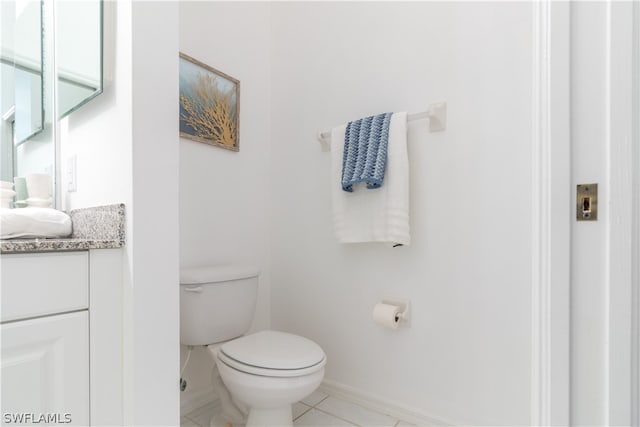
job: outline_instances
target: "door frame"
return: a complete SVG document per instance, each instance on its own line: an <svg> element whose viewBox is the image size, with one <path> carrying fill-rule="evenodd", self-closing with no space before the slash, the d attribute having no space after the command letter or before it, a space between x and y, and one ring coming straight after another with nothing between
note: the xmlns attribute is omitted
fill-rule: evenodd
<svg viewBox="0 0 640 427"><path fill-rule="evenodd" d="M608 17L608 105L608 124L607 141L609 156L608 168L609 186L608 261L608 339L606 376L607 380L607 425L638 425L638 390L640 379L638 375L638 317L639 313L638 262L639 253L638 214L639 199L638 192L639 143L638 138L638 39L638 2L609 2Z"/></svg>
<svg viewBox="0 0 640 427"><path fill-rule="evenodd" d="M570 405L570 217L571 210L570 141L570 6L568 2L555 2L544 0L531 5L534 9L532 123L532 273L531 290L532 294L531 319L532 330L531 355L531 425L569 425Z"/></svg>
<svg viewBox="0 0 640 427"><path fill-rule="evenodd" d="M632 249L631 253L632 267L631 275L632 287L631 360L631 426L640 426L640 2L635 1L633 5L633 58L632 73L633 77L632 124L632 163L631 167L632 185Z"/></svg>

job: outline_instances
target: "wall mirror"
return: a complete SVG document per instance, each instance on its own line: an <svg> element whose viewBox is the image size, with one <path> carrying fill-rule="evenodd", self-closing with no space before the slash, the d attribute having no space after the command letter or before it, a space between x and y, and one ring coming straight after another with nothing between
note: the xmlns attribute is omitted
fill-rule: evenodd
<svg viewBox="0 0 640 427"><path fill-rule="evenodd" d="M0 72L1 88L0 111L2 118L0 125L1 138L0 143L2 160L1 165L2 180L12 181L16 158L15 149L44 130L43 83L43 5L41 1L26 0L24 1L0 1L1 34L0 47Z"/></svg>
<svg viewBox="0 0 640 427"><path fill-rule="evenodd" d="M103 0L0 0L0 79L2 84L0 94L0 180L12 182L14 177L25 176L34 173L48 173L51 177L54 200L56 155L55 148L55 130L56 120L68 115L103 91Z"/></svg>
<svg viewBox="0 0 640 427"><path fill-rule="evenodd" d="M103 4L102 0L65 0L56 2L55 10L57 91L57 103L59 119L64 117L102 92L103 84L102 48Z"/></svg>

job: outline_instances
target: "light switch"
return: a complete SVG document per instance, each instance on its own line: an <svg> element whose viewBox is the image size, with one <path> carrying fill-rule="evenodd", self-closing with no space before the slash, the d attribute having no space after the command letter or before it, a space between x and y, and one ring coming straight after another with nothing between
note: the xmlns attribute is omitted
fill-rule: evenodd
<svg viewBox="0 0 640 427"><path fill-rule="evenodd" d="M597 182L592 184L583 184L577 185L576 216L577 221L596 221L598 218L598 202L597 198L598 190L598 186Z"/></svg>

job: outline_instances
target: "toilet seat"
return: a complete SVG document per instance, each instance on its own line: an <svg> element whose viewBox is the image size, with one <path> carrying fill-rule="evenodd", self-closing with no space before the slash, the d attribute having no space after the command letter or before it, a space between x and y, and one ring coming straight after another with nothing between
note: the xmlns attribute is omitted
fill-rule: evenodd
<svg viewBox="0 0 640 427"><path fill-rule="evenodd" d="M226 365L238 371L250 374L271 377L291 377L309 375L322 369L326 363L326 356L320 347L312 341L300 336L277 331L262 331L227 342L221 346L217 354L219 360Z"/></svg>

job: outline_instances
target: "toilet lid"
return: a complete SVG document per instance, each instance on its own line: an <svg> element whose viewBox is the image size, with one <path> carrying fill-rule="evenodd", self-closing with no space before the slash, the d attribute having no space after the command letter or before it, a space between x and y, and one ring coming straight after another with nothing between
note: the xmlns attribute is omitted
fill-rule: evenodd
<svg viewBox="0 0 640 427"><path fill-rule="evenodd" d="M244 370L238 364L256 368L276 370L304 370L319 364L324 365L325 355L322 349L314 342L304 337L277 331L262 331L236 339L222 345L220 353L238 363L233 363L237 369Z"/></svg>

